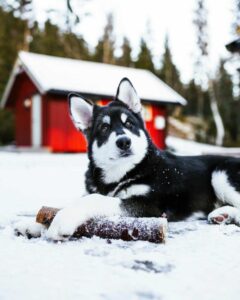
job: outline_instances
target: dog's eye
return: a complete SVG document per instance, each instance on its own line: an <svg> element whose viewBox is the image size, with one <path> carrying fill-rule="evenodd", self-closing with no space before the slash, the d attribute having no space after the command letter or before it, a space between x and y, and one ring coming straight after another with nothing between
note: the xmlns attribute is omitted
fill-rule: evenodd
<svg viewBox="0 0 240 300"><path fill-rule="evenodd" d="M104 123L103 125L102 123L101 129L100 127L101 133L105 134L109 129L109 124Z"/></svg>
<svg viewBox="0 0 240 300"><path fill-rule="evenodd" d="M133 123L128 120L125 122L125 127L129 129L132 129L133 127Z"/></svg>

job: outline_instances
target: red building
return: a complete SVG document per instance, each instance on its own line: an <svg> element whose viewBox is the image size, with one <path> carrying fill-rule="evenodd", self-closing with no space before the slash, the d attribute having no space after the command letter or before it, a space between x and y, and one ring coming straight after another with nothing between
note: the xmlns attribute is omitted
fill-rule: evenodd
<svg viewBox="0 0 240 300"><path fill-rule="evenodd" d="M166 106L170 104L181 105L185 105L187 101L150 72L145 70L122 67L78 60L55 57L24 52L20 52L16 63L8 83L1 102L1 106L9 108L13 110L15 114L15 138L17 146L44 147L54 152L86 152L86 143L84 138L74 127L68 115L67 96L68 92L77 92L94 101L103 105L114 98L118 84L123 77L128 77L133 83L143 103L145 119L147 128L156 145L161 148L165 148L166 124L167 113Z"/></svg>

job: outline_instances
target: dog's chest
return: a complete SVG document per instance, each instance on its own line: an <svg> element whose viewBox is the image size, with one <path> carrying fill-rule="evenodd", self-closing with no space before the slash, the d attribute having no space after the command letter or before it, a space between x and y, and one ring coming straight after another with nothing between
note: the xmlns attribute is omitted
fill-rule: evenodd
<svg viewBox="0 0 240 300"><path fill-rule="evenodd" d="M116 186L115 188L110 191L109 190L108 196L118 197L119 198L123 200L128 199L135 197L143 196L147 196L151 190L150 186L146 184L138 183L137 183L135 179L128 179L124 181L123 181Z"/></svg>
<svg viewBox="0 0 240 300"><path fill-rule="evenodd" d="M102 183L91 184L88 188L89 188L90 192L94 193L98 193L109 196L113 197L117 197L123 200L128 199L135 197L147 196L150 193L151 189L149 185L141 183L138 182L138 175L136 178L132 178L124 180L116 184L117 183L114 184L106 185Z"/></svg>

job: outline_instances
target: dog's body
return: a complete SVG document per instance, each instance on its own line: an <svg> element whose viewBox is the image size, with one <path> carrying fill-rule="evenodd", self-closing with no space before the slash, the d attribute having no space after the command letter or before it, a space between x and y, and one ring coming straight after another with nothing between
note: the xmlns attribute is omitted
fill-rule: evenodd
<svg viewBox="0 0 240 300"><path fill-rule="evenodd" d="M128 215L147 217L156 217L166 214L169 220L179 220L189 216L195 212L202 212L207 215L215 208L221 206L225 203L240 207L240 160L221 156L192 156L188 157L176 156L166 151L159 150L152 142L144 126L140 111L136 113L119 99L120 87L115 101L110 103L107 107L95 107L95 112L92 134L87 134L89 145L89 166L86 176L86 188L89 193L97 193L107 196L117 197L122 200L121 207ZM115 143L125 137L130 139L132 145L124 151ZM236 195L231 199L221 190L224 189L235 189ZM106 125L104 119L109 121L107 132L102 135L97 128ZM138 148L134 153L128 153L129 149L133 148L133 134L139 138L134 141ZM131 163L134 155L138 157L138 161ZM126 122L131 122L130 129L126 127ZM109 141L115 132L115 138L113 142ZM125 89L131 89L131 84L129 83ZM106 159L112 155L114 160ZM121 158L121 151L126 154ZM117 148L116 158L114 148Z"/></svg>
<svg viewBox="0 0 240 300"><path fill-rule="evenodd" d="M180 220L187 217L196 212L201 212L209 216L209 221L217 223L240 223L240 159L218 156L200 156L190 157L176 156L168 152L159 150L152 142L146 130L141 114L141 104L134 88L128 79L123 79L120 83L117 93L116 99L107 106L101 107L91 104L78 95L70 95L69 106L72 119L76 127L86 135L88 142L89 167L86 173L86 188L90 195L81 199L78 206L63 209L58 213L48 231L47 236L53 239L60 239L64 236L71 235L78 226L89 217L97 215L107 215L122 214L139 217L159 217L166 214L169 220Z"/></svg>

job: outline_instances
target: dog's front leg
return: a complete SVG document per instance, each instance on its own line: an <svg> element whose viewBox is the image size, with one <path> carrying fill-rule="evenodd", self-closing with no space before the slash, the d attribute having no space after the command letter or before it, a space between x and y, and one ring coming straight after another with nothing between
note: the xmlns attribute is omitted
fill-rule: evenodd
<svg viewBox="0 0 240 300"><path fill-rule="evenodd" d="M122 215L123 213L120 207L121 201L119 198L115 198L101 195L97 194L92 194L82 197L77 205L65 208L59 211L55 217L46 233L46 237L53 240L65 240L72 236L76 229L87 220L94 217L101 216L105 216Z"/></svg>

